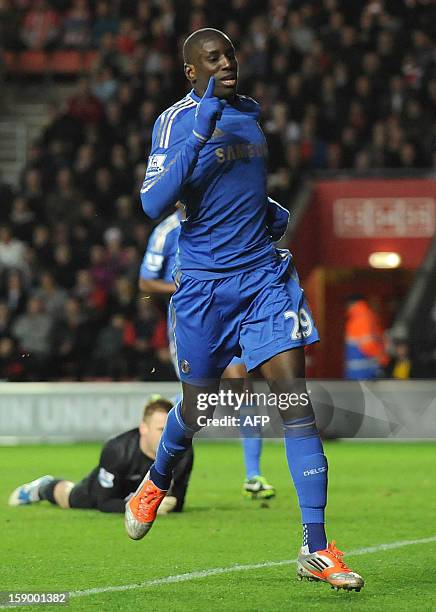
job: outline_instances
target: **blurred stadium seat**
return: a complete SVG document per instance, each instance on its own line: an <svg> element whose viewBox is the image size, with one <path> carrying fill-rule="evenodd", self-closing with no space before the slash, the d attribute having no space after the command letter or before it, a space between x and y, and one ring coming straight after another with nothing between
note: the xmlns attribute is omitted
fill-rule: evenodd
<svg viewBox="0 0 436 612"><path fill-rule="evenodd" d="M18 73L31 75L38 74L46 74L50 69L50 63L48 55L41 51L24 51L16 55L14 68Z"/></svg>
<svg viewBox="0 0 436 612"><path fill-rule="evenodd" d="M80 52L76 51L56 51L49 57L49 69L52 74L74 75L79 73L82 69L82 56Z"/></svg>

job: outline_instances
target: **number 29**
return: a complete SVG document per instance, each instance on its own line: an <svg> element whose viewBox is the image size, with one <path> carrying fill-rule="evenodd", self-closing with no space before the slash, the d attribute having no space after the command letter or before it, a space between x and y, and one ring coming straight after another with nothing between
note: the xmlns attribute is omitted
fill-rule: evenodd
<svg viewBox="0 0 436 612"><path fill-rule="evenodd" d="M313 324L310 316L304 308L299 308L298 314L294 311L290 310L285 312L284 315L285 319L293 319L293 327L291 333L291 338L294 340L299 340L303 338L307 338L311 335L313 328Z"/></svg>

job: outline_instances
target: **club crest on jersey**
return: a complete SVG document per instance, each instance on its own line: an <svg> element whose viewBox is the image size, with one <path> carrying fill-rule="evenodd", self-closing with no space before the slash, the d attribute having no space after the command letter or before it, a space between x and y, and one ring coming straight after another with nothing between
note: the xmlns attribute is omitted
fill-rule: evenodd
<svg viewBox="0 0 436 612"><path fill-rule="evenodd" d="M181 371L185 374L188 374L190 371L190 365L188 361L186 360L182 360L180 366Z"/></svg>
<svg viewBox="0 0 436 612"><path fill-rule="evenodd" d="M148 165L147 169L147 173L152 173L153 174L157 173L162 172L166 156L165 154L154 154L149 157Z"/></svg>

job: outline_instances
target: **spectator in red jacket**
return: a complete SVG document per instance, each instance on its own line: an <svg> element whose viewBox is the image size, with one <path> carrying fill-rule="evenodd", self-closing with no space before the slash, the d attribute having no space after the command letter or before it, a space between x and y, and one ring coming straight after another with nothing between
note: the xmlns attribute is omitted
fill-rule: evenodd
<svg viewBox="0 0 436 612"><path fill-rule="evenodd" d="M99 124L103 117L103 108L97 97L92 94L90 87L90 82L88 78L84 77L78 80L76 93L70 98L68 105L68 113L74 118L87 125L94 125Z"/></svg>
<svg viewBox="0 0 436 612"><path fill-rule="evenodd" d="M48 6L45 0L33 0L32 7L25 15L21 28L21 38L26 47L33 50L38 50L49 49L57 42L60 32L60 18L59 14Z"/></svg>

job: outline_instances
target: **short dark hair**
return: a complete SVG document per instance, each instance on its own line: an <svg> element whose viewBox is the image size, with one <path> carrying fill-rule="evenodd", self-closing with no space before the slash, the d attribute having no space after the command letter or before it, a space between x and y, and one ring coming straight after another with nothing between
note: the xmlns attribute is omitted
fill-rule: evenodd
<svg viewBox="0 0 436 612"><path fill-rule="evenodd" d="M353 293L355 294L351 294L346 297L345 301L347 305L351 305L359 301L366 301L366 299L364 295L359 293Z"/></svg>
<svg viewBox="0 0 436 612"><path fill-rule="evenodd" d="M164 398L160 397L156 398L154 395L147 403L144 408L142 420L145 422L156 412L164 412L168 414L173 406L172 402Z"/></svg>
<svg viewBox="0 0 436 612"><path fill-rule="evenodd" d="M193 57L193 50L200 47L204 42L211 39L222 38L230 40L227 35L223 32L214 28L202 28L192 33L185 41L183 47L183 55L184 63L188 64L192 63Z"/></svg>

